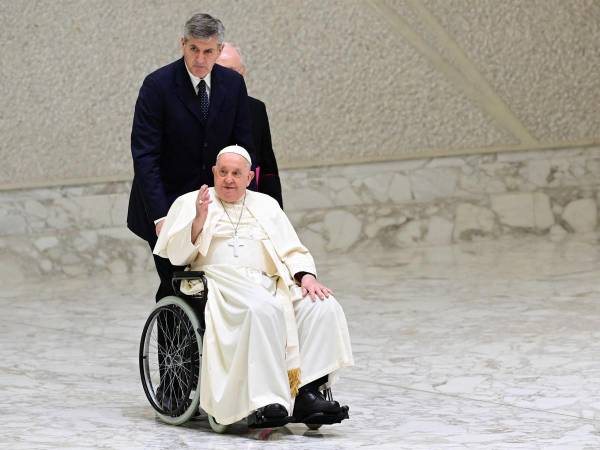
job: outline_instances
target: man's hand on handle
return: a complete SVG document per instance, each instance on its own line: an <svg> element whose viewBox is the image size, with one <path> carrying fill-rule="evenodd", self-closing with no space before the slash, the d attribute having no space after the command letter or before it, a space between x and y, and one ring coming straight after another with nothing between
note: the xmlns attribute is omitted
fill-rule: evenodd
<svg viewBox="0 0 600 450"><path fill-rule="evenodd" d="M161 230L163 226L165 220L164 219L155 224L156 235L159 236Z"/></svg>

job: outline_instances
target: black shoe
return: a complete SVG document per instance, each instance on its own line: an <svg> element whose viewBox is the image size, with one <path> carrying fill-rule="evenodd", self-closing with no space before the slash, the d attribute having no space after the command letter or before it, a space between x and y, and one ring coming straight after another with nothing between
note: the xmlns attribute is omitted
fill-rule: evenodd
<svg viewBox="0 0 600 450"><path fill-rule="evenodd" d="M288 415L286 408L283 405L276 403L270 404L264 407L262 412L265 418L269 418L270 419L287 417Z"/></svg>
<svg viewBox="0 0 600 450"><path fill-rule="evenodd" d="M301 390L301 391L296 398L294 408L293 416L296 422L304 422L304 418L319 413L338 415L340 412L340 404L336 401L326 400L322 393L317 390Z"/></svg>
<svg viewBox="0 0 600 450"><path fill-rule="evenodd" d="M286 409L282 404L274 403L258 409L253 413L249 415L247 419L248 427L253 428L270 428L283 426L290 422L291 417L289 417Z"/></svg>
<svg viewBox="0 0 600 450"><path fill-rule="evenodd" d="M338 412L334 413L315 413L310 415L303 418L302 422L308 425L312 429L317 429L321 425L330 424L341 423L342 420L349 418L349 406L341 406Z"/></svg>

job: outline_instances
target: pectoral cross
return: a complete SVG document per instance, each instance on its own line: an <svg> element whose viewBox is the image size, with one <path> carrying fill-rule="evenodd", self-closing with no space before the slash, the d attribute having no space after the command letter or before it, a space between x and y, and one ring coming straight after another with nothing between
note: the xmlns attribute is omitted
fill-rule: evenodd
<svg viewBox="0 0 600 450"><path fill-rule="evenodd" d="M228 244L228 246L233 247L233 251L234 257L238 257L238 247L241 247L246 245L239 241L238 235L234 233L234 234L231 240Z"/></svg>

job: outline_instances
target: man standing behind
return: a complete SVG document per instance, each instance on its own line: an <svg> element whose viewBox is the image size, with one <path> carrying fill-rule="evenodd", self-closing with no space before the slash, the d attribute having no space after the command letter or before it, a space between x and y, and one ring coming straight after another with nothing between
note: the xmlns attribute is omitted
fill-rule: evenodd
<svg viewBox="0 0 600 450"><path fill-rule="evenodd" d="M212 167L215 163L217 152L228 145L237 144L253 150L246 88L243 78L238 73L215 64L221 52L224 39L224 27L221 21L207 14L195 14L186 22L181 40L182 58L153 72L145 78L136 103L131 136L131 147L135 174L132 185L127 220L128 228L147 242L153 248L170 206L178 196L197 189L204 184L213 185ZM154 256L155 265L161 281L155 300L172 295L171 280L173 271L181 269L171 265L167 260Z"/></svg>
<svg viewBox="0 0 600 450"><path fill-rule="evenodd" d="M276 159L273 151L269 123L265 105L261 100L248 96L251 121L256 163L255 176L257 187L257 191L267 194L276 200L283 209L281 186ZM240 50L237 46L232 43L225 42L220 55L216 62L220 65L234 70L245 77L246 70Z"/></svg>

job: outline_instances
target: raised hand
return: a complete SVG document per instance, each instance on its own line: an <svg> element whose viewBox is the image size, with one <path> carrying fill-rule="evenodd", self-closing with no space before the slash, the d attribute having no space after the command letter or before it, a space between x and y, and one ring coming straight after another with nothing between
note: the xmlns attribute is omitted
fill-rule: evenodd
<svg viewBox="0 0 600 450"><path fill-rule="evenodd" d="M201 186L201 187L198 193L195 204L196 210L196 215L192 225L191 238L191 242L194 243L197 239L199 235L202 230L207 217L208 213L209 204L212 203L207 185L205 184Z"/></svg>
<svg viewBox="0 0 600 450"><path fill-rule="evenodd" d="M208 187L205 183L199 190L196 200L196 219L201 220L203 224L208 214L208 205L213 202L210 198Z"/></svg>

